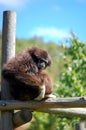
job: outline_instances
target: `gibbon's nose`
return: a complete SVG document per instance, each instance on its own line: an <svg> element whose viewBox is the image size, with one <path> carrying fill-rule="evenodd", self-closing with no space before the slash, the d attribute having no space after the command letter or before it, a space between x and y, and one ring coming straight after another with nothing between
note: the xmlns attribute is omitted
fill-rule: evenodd
<svg viewBox="0 0 86 130"><path fill-rule="evenodd" d="M45 63L43 61L42 63L38 63L38 68L41 69L45 69Z"/></svg>

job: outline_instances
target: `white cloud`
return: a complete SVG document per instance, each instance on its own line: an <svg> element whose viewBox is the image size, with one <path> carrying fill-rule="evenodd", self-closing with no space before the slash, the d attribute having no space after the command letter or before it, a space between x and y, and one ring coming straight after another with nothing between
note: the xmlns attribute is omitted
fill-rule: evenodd
<svg viewBox="0 0 86 130"><path fill-rule="evenodd" d="M19 7L25 5L26 5L29 0L0 0L0 5L2 5L12 7Z"/></svg>
<svg viewBox="0 0 86 130"><path fill-rule="evenodd" d="M69 35L68 31L63 29L59 29L54 27L47 28L39 27L37 28L36 28L31 32L31 36L45 37L56 38L60 39L63 38L70 36Z"/></svg>

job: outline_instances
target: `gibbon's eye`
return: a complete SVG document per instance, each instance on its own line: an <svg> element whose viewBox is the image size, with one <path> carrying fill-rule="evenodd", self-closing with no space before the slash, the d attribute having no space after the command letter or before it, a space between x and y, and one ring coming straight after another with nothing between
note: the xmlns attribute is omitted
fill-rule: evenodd
<svg viewBox="0 0 86 130"><path fill-rule="evenodd" d="M45 69L47 65L47 61L43 60L45 59L39 58L38 63L38 68L41 69Z"/></svg>

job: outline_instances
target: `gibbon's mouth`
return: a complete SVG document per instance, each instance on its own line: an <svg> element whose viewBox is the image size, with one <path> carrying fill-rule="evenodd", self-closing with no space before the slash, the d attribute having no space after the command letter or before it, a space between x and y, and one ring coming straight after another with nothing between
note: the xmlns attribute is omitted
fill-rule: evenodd
<svg viewBox="0 0 86 130"><path fill-rule="evenodd" d="M40 63L38 63L38 68L41 69L45 69L46 67L44 62Z"/></svg>

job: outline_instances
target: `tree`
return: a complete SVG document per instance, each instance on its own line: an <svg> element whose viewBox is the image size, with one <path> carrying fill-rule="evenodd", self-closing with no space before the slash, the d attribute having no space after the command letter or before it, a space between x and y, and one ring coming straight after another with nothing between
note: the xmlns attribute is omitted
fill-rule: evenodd
<svg viewBox="0 0 86 130"><path fill-rule="evenodd" d="M72 36L69 40L66 41L70 43L70 46L66 49L65 56L65 62L66 62L64 66L64 70L62 74L62 76L60 82L66 87L67 93L65 93L65 95L70 96L82 96L86 95L86 79L85 81L86 73L86 44L78 39L73 33Z"/></svg>

